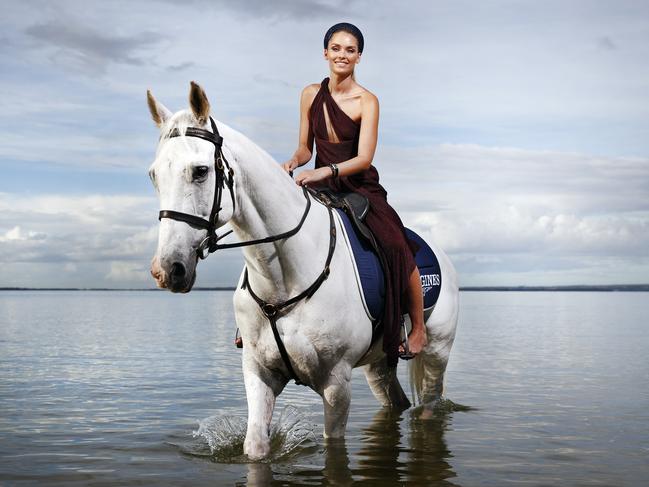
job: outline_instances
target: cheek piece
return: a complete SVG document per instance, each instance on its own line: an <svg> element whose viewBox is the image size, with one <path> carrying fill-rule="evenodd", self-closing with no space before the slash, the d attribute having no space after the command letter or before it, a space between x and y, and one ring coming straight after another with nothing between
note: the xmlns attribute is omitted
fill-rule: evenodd
<svg viewBox="0 0 649 487"><path fill-rule="evenodd" d="M168 218L173 220L185 222L193 227L207 230L207 235L195 250L197 258L204 259L210 254L219 249L223 249L247 246L274 241L291 237L299 231L303 224L309 211L311 203L307 189L302 188L307 202L306 207L301 219L297 226L291 230L277 235L255 240L225 244L217 243L232 232L231 230L219 236L216 232L216 226L221 209L221 203L224 189L227 185L232 202L233 216L236 209L236 200L234 192L234 171L223 154L222 149L223 139L220 135L212 117L210 117L212 132L199 128L189 127L183 132L176 128L170 132L167 138L172 138L182 136L197 137L212 143L215 147L214 160L215 182L214 197L209 219L203 218L199 216L173 210L160 210L158 219Z"/></svg>

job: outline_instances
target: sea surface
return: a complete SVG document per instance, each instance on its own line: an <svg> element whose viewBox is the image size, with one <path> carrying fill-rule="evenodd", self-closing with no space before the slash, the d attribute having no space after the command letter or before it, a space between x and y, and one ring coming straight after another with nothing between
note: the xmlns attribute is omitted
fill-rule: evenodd
<svg viewBox="0 0 649 487"><path fill-rule="evenodd" d="M291 383L279 398L273 422L272 456L268 462L250 463L241 453L247 413L239 350L233 346L234 323L230 292L194 292L182 296L163 292L64 291L0 291L0 485L141 485L382 485L469 486L643 486L649 484L649 293L561 292L462 292L460 319L446 379L446 399L423 420L420 409L394 414L381 408L371 394L360 369L354 371L351 413L345 442L325 442L322 437L322 404L317 394ZM408 392L407 366L401 365L399 373Z"/></svg>

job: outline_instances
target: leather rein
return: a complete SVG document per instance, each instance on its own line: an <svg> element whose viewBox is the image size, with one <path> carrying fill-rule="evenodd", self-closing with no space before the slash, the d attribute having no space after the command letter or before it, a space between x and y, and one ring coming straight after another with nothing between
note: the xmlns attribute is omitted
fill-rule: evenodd
<svg viewBox="0 0 649 487"><path fill-rule="evenodd" d="M214 144L215 148L214 160L215 182L214 198L209 220L197 215L171 210L160 210L158 219L167 218L184 222L192 226L207 230L207 235L195 250L197 258L204 259L216 250L256 245L289 238L299 232L311 208L311 200L308 189L303 185L303 193L306 199L306 206L299 223L292 229L276 235L248 241L222 244L217 243L232 232L231 230L221 235L216 234L216 227L220 211L224 187L228 188L232 202L234 215L236 201L234 190L234 171L225 157L222 150L223 140L218 131L215 121L210 116L211 131L188 126L182 133L177 127L166 136L170 138L187 136L200 138ZM269 321L282 359L288 372L289 378L294 380L299 385L309 385L299 379L292 366L290 358L277 328L277 322L280 312L303 299L308 299L315 293L330 274L330 265L336 245L336 230L332 207L326 205L329 215L330 224L328 253L324 269L312 284L302 292L282 302L272 303L264 301L252 290L248 278L248 268L245 268L241 289L246 289Z"/></svg>

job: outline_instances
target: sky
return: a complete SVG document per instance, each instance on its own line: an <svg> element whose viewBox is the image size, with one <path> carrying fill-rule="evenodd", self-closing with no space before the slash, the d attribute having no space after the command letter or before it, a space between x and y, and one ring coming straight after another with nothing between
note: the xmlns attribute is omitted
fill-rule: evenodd
<svg viewBox="0 0 649 487"><path fill-rule="evenodd" d="M343 21L355 23L365 35L365 46L355 79L378 97L380 105L379 140L374 160L391 203L409 227L439 244L451 257L463 286L649 283L649 63L649 3L642 1L523 0L423 1L294 1L142 0L136 1L37 1L3 2L0 34L0 286L154 288L148 268L156 247L158 202L146 172L154 157L158 133L146 106L146 89L174 111L186 108L190 80L195 80L206 90L214 117L248 136L280 162L287 161L297 146L300 92L305 85L323 80L330 73L322 55L322 36L332 24ZM216 253L199 265L196 286L234 286L244 263L240 250Z"/></svg>

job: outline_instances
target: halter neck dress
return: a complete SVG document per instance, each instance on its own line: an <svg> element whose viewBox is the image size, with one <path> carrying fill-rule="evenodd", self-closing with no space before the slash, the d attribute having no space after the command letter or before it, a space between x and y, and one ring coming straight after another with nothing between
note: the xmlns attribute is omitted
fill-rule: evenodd
<svg viewBox="0 0 649 487"><path fill-rule="evenodd" d="M388 366L397 366L401 318L403 312L407 310L409 278L416 265L414 258L419 245L407 238L403 224L397 213L387 202L387 192L379 183L378 171L372 164L369 168L353 175L327 179L325 183L327 187L336 192L357 192L368 197L370 204L370 209L364 221L372 231L387 260L386 279L386 300L382 319L384 331L383 349L386 354ZM313 101L309 113L310 128L314 136L316 151L315 168L325 167L333 163L340 163L357 156L360 131L360 124L351 119L338 105L328 89L329 78L325 78L321 83L320 88ZM339 142L330 142L325 115L325 109L331 126Z"/></svg>

